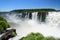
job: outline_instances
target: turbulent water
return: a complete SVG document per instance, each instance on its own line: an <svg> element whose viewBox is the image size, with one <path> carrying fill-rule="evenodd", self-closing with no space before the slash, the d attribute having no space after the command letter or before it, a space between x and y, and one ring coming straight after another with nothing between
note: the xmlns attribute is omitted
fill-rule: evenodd
<svg viewBox="0 0 60 40"><path fill-rule="evenodd" d="M22 14L20 13L20 14L6 14L6 18L8 22L10 23L11 26L11 28L15 28L17 33L17 36L13 38L11 38L9 40L18 40L23 37L32 32L36 33L36 32L42 33L44 36L53 36L53 37L57 37L58 38L60 37L60 12L48 12L48 15L46 15L46 19L45 19L45 22L41 22L41 20L40 21L38 20L37 15L38 15L38 12L34 12L32 13L32 18L31 19L29 19L29 15L24 16L24 17L23 16L21 17ZM19 16L18 16L19 15ZM23 18L22 17L23 17ZM42 17L41 17L42 18Z"/></svg>

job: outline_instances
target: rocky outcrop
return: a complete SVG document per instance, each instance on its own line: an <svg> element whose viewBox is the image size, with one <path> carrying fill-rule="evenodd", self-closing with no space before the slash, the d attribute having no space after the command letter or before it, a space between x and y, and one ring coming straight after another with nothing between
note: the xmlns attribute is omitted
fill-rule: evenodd
<svg viewBox="0 0 60 40"><path fill-rule="evenodd" d="M5 20L7 19L5 19L0 16L0 33L1 37L0 35L0 40L8 40L8 39L17 35L16 32L16 30L14 29L8 29L8 30L6 29L11 27L10 26L8 22Z"/></svg>
<svg viewBox="0 0 60 40"><path fill-rule="evenodd" d="M6 30L6 32L1 36L0 40L8 40L8 39L13 37L17 35L16 32L16 30L14 29L9 29L11 30Z"/></svg>

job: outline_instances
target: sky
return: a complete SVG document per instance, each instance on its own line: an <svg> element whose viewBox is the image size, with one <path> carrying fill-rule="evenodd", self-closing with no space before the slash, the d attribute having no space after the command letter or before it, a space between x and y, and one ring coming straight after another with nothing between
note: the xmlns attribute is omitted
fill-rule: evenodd
<svg viewBox="0 0 60 40"><path fill-rule="evenodd" d="M9 11L17 9L37 9L48 8L52 8L58 10L60 10L60 0L0 0L0 11Z"/></svg>

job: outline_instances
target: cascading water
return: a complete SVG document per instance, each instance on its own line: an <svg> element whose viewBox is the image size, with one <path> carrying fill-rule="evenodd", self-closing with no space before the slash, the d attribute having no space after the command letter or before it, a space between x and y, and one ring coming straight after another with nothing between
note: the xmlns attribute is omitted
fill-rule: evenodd
<svg viewBox="0 0 60 40"><path fill-rule="evenodd" d="M37 20L37 16L38 12L33 12L32 15L32 20L38 21Z"/></svg>
<svg viewBox="0 0 60 40"><path fill-rule="evenodd" d="M55 27L59 27L60 25L60 12L49 12L49 14L46 18L47 20L45 21L49 23L50 26L51 24L52 28L54 26Z"/></svg>
<svg viewBox="0 0 60 40"><path fill-rule="evenodd" d="M11 26L11 28L15 28L17 33L17 36L13 38L10 38L9 40L18 40L23 37L32 32L39 32L39 33L42 33L44 36L53 36L53 37L60 37L60 31L59 30L60 30L60 12L48 12L48 15L46 16L46 19L45 19L46 21L42 23L42 22L41 23L38 23L38 20L37 17L39 16L37 15L38 14L38 12L34 12L32 13L32 19L30 19L28 17L30 15L31 18L31 14L26 15L26 18L23 19L21 19L22 14L20 17L17 14L11 14L11 15L8 14L6 15L8 18L6 18L8 22L10 23ZM25 17L25 15L22 16ZM27 17L28 19L26 19ZM41 16L42 17L42 16ZM40 19L41 19L41 18Z"/></svg>

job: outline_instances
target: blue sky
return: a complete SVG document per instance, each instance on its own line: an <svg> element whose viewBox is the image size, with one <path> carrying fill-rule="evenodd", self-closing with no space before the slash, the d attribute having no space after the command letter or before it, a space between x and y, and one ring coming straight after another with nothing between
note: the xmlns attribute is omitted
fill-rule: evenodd
<svg viewBox="0 0 60 40"><path fill-rule="evenodd" d="M39 8L53 8L59 10L60 8L60 0L0 0L0 11L8 11L16 9L33 9L36 8L34 9Z"/></svg>

